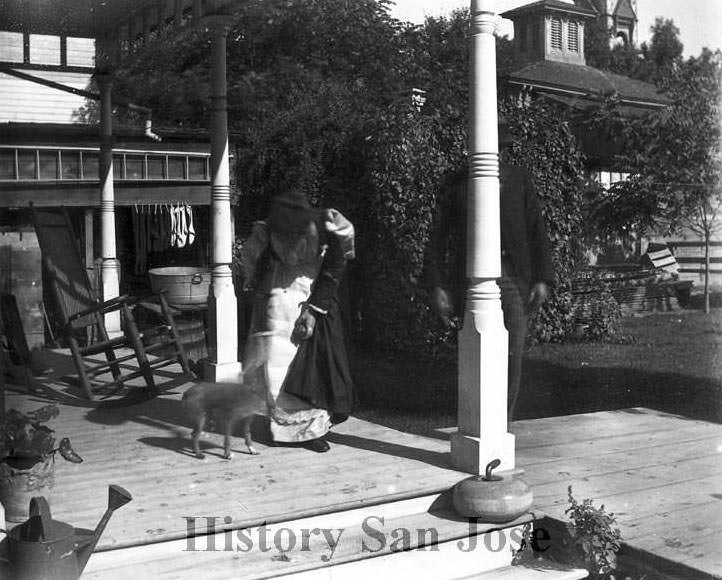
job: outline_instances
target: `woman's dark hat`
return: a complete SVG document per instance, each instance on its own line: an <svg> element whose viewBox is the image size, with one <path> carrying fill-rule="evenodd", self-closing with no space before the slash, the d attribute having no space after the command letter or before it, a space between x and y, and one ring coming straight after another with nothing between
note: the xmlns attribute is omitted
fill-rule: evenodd
<svg viewBox="0 0 722 580"><path fill-rule="evenodd" d="M267 222L269 229L273 232L282 235L300 235L304 233L308 227L309 223L315 219L316 212L303 192L299 190L290 190L277 195L273 198Z"/></svg>

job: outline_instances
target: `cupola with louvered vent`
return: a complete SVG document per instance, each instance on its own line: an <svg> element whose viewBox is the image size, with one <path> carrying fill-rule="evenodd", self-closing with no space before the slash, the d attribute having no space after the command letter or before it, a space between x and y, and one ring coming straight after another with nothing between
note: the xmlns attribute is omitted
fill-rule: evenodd
<svg viewBox="0 0 722 580"><path fill-rule="evenodd" d="M594 11L562 0L542 0L501 14L514 22L515 56L520 63L538 60L546 60L585 65L584 47L584 32L585 22L597 16Z"/></svg>

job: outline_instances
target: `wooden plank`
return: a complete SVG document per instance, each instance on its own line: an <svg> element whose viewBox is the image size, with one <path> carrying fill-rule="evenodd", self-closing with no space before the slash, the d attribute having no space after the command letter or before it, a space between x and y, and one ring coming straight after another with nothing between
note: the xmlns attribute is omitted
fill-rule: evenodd
<svg viewBox="0 0 722 580"><path fill-rule="evenodd" d="M663 453L655 449L656 453L648 452L641 455L638 450L633 448L605 455L603 464L594 456L575 458L573 462L565 459L539 464L528 470L535 486L567 479L581 479L626 471L632 469L664 465L673 470L683 467L683 462L690 459L707 458L711 463L715 460L716 452L710 449L709 440L682 441L674 446L666 446ZM717 442L715 437L711 442Z"/></svg>
<svg viewBox="0 0 722 580"><path fill-rule="evenodd" d="M665 418L675 421L675 428L687 426L722 434L722 428L707 422L685 418L658 411L652 411L636 409L624 409L620 410L514 422L511 430L517 438L517 454L525 454L529 450L565 444L576 445L584 441L594 441L611 440L639 435L658 433L665 430Z"/></svg>
<svg viewBox="0 0 722 580"><path fill-rule="evenodd" d="M680 493L687 489L686 500L691 505L706 503L709 499L709 494L719 491L720 470L710 470L696 477L690 477L686 480L669 483L658 477L652 469L640 470L617 475L586 480L573 480L562 483L535 487L535 507L551 515L559 515L567 506L567 484L571 484L573 488L572 493L577 500L586 499L594 499L597 504L605 504L608 510L620 516L628 515L634 509L633 516L640 517L664 510L674 493ZM702 460L695 465L704 465Z"/></svg>
<svg viewBox="0 0 722 580"><path fill-rule="evenodd" d="M541 563L535 567L525 566L506 566L502 568L467 577L458 580L573 580L582 579L588 577L588 571L584 569L566 568L550 563L545 564Z"/></svg>
<svg viewBox="0 0 722 580"><path fill-rule="evenodd" d="M647 549L652 550L666 546L682 545L687 542L694 542L699 538L717 535L719 539L722 535L722 500L711 500L710 502L693 505L679 501L677 505L670 506L662 512L652 513L642 517L625 520L625 541L638 540L634 543Z"/></svg>

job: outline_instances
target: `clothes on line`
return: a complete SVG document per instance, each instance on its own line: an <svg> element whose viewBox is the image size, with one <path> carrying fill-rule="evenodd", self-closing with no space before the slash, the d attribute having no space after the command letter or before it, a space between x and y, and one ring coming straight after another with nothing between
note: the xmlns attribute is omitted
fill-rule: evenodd
<svg viewBox="0 0 722 580"><path fill-rule="evenodd" d="M162 251L168 248L181 248L192 245L195 239L194 219L192 206L186 202L176 204L151 204L135 205L132 212L135 258L134 270L137 275L146 274L148 253Z"/></svg>

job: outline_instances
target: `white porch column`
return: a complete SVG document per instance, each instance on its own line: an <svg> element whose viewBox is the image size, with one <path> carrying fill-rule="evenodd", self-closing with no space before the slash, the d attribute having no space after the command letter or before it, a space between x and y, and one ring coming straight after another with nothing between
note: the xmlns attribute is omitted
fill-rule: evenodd
<svg viewBox="0 0 722 580"><path fill-rule="evenodd" d="M215 382L236 380L240 377L241 365L238 361L237 304L231 269L232 255L232 218L230 202L229 152L227 120L226 51L226 39L229 29L229 18L225 16L213 16L206 19L210 30L212 43L211 84L211 175L212 281L209 299L210 345L210 362L206 371L207 379Z"/></svg>
<svg viewBox="0 0 722 580"><path fill-rule="evenodd" d="M508 337L503 321L499 289L496 281L500 276L500 217L495 38L495 0L471 0L469 166L467 220L467 255L466 272L471 284L467 290L463 328L459 337L458 431L451 438L451 459L455 467L474 474L482 474L489 461L501 459L500 471L515 468L514 436L507 432L507 370Z"/></svg>
<svg viewBox="0 0 722 580"><path fill-rule="evenodd" d="M98 75L98 82L100 90L100 204L101 252L101 287L103 301L119 296L120 266L116 256L115 198L114 193L112 148L113 144L112 129L112 101L111 97L112 81L108 73ZM105 323L108 333L111 338L119 336L122 332L119 311L114 311L105 315Z"/></svg>

